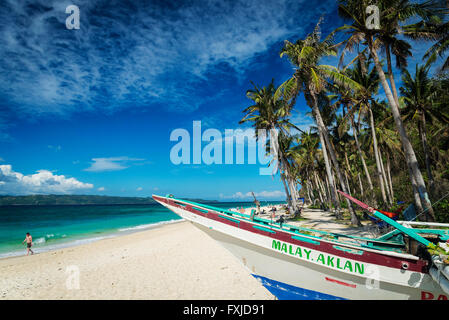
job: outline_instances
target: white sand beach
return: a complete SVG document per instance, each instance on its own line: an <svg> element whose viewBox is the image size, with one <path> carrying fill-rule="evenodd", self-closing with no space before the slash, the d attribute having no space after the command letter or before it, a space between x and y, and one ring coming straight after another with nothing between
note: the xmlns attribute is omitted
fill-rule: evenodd
<svg viewBox="0 0 449 320"><path fill-rule="evenodd" d="M188 222L181 222L148 230L78 246L27 256L0 259L0 300L11 299L230 299L234 300L245 299L276 299L273 295L266 290L235 257L217 243ZM77 289L76 275L79 270L79 289Z"/></svg>
<svg viewBox="0 0 449 320"><path fill-rule="evenodd" d="M233 299L275 299L275 297L250 275L250 271L230 253L216 242L187 221L184 221L126 235L101 240L86 244L33 255L0 259L0 300L5 299ZM316 209L304 208L301 217L306 219L301 221L285 221L289 224L341 233L366 236L373 236L370 224L360 228L350 228L342 222L336 222L331 213ZM285 213L281 205L261 207L265 212L259 216L274 221ZM249 215L253 208L245 208L244 212ZM276 206L275 214L269 211Z"/></svg>
<svg viewBox="0 0 449 320"><path fill-rule="evenodd" d="M284 222L293 225L300 226L305 228L309 228L349 235L353 235L367 237L376 237L375 228L371 222L362 221L362 227L350 227L348 224L341 221L337 221L332 213L317 209L312 209L305 206L301 213L301 217L305 220L297 221L287 220ZM277 204L279 205L265 206L261 206L261 212L264 211L265 213L260 214L259 217L270 220L275 221L283 215L286 215L285 206ZM256 209L255 207L253 208L245 208L243 213L250 215L252 210ZM275 208L275 212L270 211ZM235 208L234 211L238 211Z"/></svg>

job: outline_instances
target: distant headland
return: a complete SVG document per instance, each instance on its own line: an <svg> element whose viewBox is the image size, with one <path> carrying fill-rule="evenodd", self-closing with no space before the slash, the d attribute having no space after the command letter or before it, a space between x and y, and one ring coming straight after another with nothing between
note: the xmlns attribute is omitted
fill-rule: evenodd
<svg viewBox="0 0 449 320"><path fill-rule="evenodd" d="M129 197L111 196L89 195L32 195L20 196L6 195L4 196L0 196L0 206L21 205L120 205L155 204L156 202L150 197ZM196 202L207 203L215 203L219 201L214 200L192 199L188 199Z"/></svg>

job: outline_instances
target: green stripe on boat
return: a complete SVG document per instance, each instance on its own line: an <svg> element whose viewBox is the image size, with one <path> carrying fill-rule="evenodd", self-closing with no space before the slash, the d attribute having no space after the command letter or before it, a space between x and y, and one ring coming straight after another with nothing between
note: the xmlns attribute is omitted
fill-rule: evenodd
<svg viewBox="0 0 449 320"><path fill-rule="evenodd" d="M271 233L274 233L272 234L276 233L276 232L268 228L257 226L253 226L253 228L264 231Z"/></svg>
<svg viewBox="0 0 449 320"><path fill-rule="evenodd" d="M249 218L249 215L244 214L237 212L232 211L220 208L207 205L186 200L180 199L176 199L174 198L175 201L181 201L195 206L199 206L218 212L226 214L235 215L244 217Z"/></svg>
<svg viewBox="0 0 449 320"><path fill-rule="evenodd" d="M240 222L239 220L235 219L225 216L221 215L217 215L220 217L226 219L235 223L239 224Z"/></svg>
<svg viewBox="0 0 449 320"><path fill-rule="evenodd" d="M291 236L292 239L294 239L305 242L317 245L320 245L320 242L307 238L298 236Z"/></svg>
<svg viewBox="0 0 449 320"><path fill-rule="evenodd" d="M193 209L203 213L208 213L208 211L200 208L194 207L192 207Z"/></svg>
<svg viewBox="0 0 449 320"><path fill-rule="evenodd" d="M354 254L361 255L365 252L361 250L357 250L349 248L342 247L335 245L333 245L333 249L334 248L338 250Z"/></svg>

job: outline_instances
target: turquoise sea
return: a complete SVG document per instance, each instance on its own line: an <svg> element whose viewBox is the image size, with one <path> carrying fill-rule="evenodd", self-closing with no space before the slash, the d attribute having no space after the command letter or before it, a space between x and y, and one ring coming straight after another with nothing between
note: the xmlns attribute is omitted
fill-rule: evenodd
<svg viewBox="0 0 449 320"><path fill-rule="evenodd" d="M150 204L148 205L75 205L41 206L0 206L0 258L11 256L22 255L26 253L26 246L20 243L24 240L27 231L32 235L34 244L32 248L35 253L86 243L106 238L155 227L162 224L178 222L181 218L159 204ZM211 205L224 208L248 207L255 206L250 202L219 202ZM260 203L265 206L268 203ZM269 202L274 204L280 202Z"/></svg>

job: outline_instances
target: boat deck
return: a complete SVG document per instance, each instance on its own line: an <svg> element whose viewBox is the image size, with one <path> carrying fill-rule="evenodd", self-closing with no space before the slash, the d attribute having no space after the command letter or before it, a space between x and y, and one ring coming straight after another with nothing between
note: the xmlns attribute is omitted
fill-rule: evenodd
<svg viewBox="0 0 449 320"><path fill-rule="evenodd" d="M233 221L238 221L243 220L255 224L254 228L258 228L265 231L275 231L277 230L290 233L298 237L305 236L313 241L313 238L325 240L333 242L337 244L356 246L362 249L368 249L401 253L407 253L407 248L403 234L400 230L394 229L386 234L377 237L369 236L362 236L340 232L327 231L314 228L305 227L295 222L291 223L287 222L281 223L276 222L277 218L271 219L269 214L252 216L248 214L226 209L211 206L182 199L177 199L171 196L168 196L177 204L182 206L186 204L190 204L194 210L205 213L209 210L219 213L221 217ZM449 230L447 227L434 229L428 228L412 229L416 232L426 237L438 237L444 239L449 238Z"/></svg>

